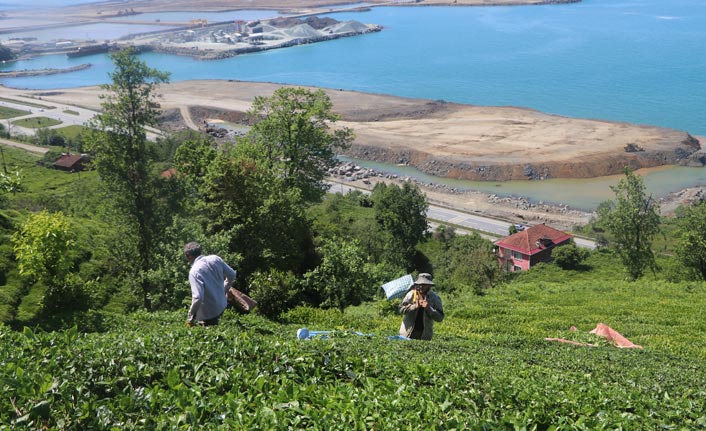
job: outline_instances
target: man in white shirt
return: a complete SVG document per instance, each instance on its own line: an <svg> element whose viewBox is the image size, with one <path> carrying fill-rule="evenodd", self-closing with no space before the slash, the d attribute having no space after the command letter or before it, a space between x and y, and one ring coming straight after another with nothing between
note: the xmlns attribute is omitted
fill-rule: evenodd
<svg viewBox="0 0 706 431"><path fill-rule="evenodd" d="M190 242L184 246L184 254L192 266L189 273L189 279L192 296L192 302L188 312L186 324L190 326L197 324L205 326L217 325L220 317L227 306L226 294L236 277L236 272L218 256L214 255L202 256L201 247L197 242Z"/></svg>

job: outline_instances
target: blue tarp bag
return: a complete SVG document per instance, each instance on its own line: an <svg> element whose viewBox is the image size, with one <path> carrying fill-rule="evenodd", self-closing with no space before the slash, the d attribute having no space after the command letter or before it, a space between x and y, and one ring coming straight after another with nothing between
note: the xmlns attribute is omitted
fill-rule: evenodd
<svg viewBox="0 0 706 431"><path fill-rule="evenodd" d="M407 292L412 285L414 281L412 275L409 274L404 276L386 283L382 285L382 289L384 290L387 300L389 300L401 297Z"/></svg>

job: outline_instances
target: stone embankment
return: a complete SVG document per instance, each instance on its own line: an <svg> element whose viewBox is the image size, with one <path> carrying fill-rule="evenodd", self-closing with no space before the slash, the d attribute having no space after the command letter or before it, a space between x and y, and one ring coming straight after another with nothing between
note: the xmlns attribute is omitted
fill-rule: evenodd
<svg viewBox="0 0 706 431"><path fill-rule="evenodd" d="M354 182L359 181L369 187L378 181L413 182L424 190L433 192L437 197L441 195L451 196L456 195L460 196L470 193L484 196L484 198L495 210L492 215L506 217L510 217L535 223L548 222L557 222L557 216L585 223L592 214L580 210L574 209L564 204L548 204L542 201L532 202L527 198L519 196L503 196L456 188L442 184L420 181L413 177L381 172L374 169L365 168L347 161L329 170L329 175L339 180ZM445 202L439 202L452 207L456 205Z"/></svg>
<svg viewBox="0 0 706 431"><path fill-rule="evenodd" d="M8 71L0 72L0 78L12 78L19 77L36 76L57 74L73 72L83 70L91 67L91 63L87 63L65 68L56 68L34 69L14 71Z"/></svg>
<svg viewBox="0 0 706 431"><path fill-rule="evenodd" d="M676 165L697 167L706 166L706 154L701 152L700 141L687 134L683 140L669 148L646 151L639 147L626 146L625 151L600 154L589 159L583 158L575 160L551 160L542 162L528 161L515 163L466 160L456 158L440 157L425 152L399 147L395 149L354 144L347 150L345 156L382 163L410 165L429 175L457 179L476 181L539 180L555 178L590 178L620 174L626 166L634 170L667 165Z"/></svg>

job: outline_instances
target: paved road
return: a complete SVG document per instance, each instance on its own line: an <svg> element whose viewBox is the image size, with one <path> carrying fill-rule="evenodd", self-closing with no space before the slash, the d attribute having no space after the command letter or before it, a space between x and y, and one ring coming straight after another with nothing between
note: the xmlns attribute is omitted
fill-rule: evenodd
<svg viewBox="0 0 706 431"><path fill-rule="evenodd" d="M60 128L72 125L83 125L96 115L97 112L83 108L50 102L22 96L13 95L13 96L0 99L0 106L7 107L23 111L28 111L29 114L4 120L3 122L7 129L13 134L20 134L30 136L34 135L36 129L21 127L11 123L21 119L36 117L46 117L61 121L61 124L49 127L50 128Z"/></svg>
<svg viewBox="0 0 706 431"><path fill-rule="evenodd" d="M48 128L50 129L57 129L73 125L77 125L84 126L99 113L89 109L64 104L45 101L23 96L13 95L10 97L6 97L0 100L0 106L7 107L29 112L29 114L4 120L2 121L7 130L13 135L21 134L27 136L34 136L37 129L22 127L11 123L18 120L35 117L45 117L55 119L62 123ZM146 129L147 139L154 140L162 136L162 132L156 128L148 127Z"/></svg>
<svg viewBox="0 0 706 431"><path fill-rule="evenodd" d="M497 239L508 235L511 222L478 215L462 211L451 209L436 205L430 204L427 214L430 224L434 227L440 224L447 224L452 225L459 230L467 229L477 231L483 236L490 239ZM331 187L330 191L335 193L337 192L346 193L353 190L358 190L367 194L371 191L350 185L335 181L330 181ZM574 237L576 245L584 248L595 249L595 242L587 239Z"/></svg>

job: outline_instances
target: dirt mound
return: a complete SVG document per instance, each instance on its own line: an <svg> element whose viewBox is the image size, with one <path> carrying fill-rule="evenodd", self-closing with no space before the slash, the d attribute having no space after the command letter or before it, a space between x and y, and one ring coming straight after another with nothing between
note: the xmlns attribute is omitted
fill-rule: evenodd
<svg viewBox="0 0 706 431"><path fill-rule="evenodd" d="M200 124L204 123L204 121L211 119L216 119L231 123L242 124L247 124L247 117L245 113L240 111L234 111L204 106L193 106L189 108L191 116L195 123Z"/></svg>

